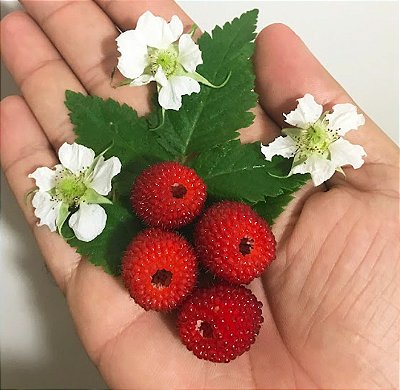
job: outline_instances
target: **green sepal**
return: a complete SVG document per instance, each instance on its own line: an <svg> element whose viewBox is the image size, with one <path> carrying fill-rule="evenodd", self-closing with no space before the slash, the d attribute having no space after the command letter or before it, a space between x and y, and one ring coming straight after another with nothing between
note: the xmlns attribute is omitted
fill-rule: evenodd
<svg viewBox="0 0 400 390"><path fill-rule="evenodd" d="M103 151L96 156L91 165L87 170L85 173L86 178L90 177L90 176L94 171L101 157L102 157L112 148L114 144L114 140L111 140L111 144Z"/></svg>
<svg viewBox="0 0 400 390"><path fill-rule="evenodd" d="M114 85L110 85L115 89L121 87L130 85L133 80L128 78Z"/></svg>
<svg viewBox="0 0 400 390"><path fill-rule="evenodd" d="M193 79L199 82L200 83L212 88L218 89L224 87L228 82L231 77L232 73L233 72L230 72L222 83L218 85L215 85L207 80L206 78L196 72L192 72L194 73L188 73L184 74L184 75Z"/></svg>
<svg viewBox="0 0 400 390"><path fill-rule="evenodd" d="M340 166L336 168L336 171L340 173L345 176L346 176L346 175L343 169L342 170L342 166L341 168Z"/></svg>
<svg viewBox="0 0 400 390"><path fill-rule="evenodd" d="M28 200L31 196L37 192L39 191L37 190L39 189L35 188L31 190L24 195L24 203L26 207L28 203Z"/></svg>
<svg viewBox="0 0 400 390"><path fill-rule="evenodd" d="M292 162L291 170L295 167L304 163L307 159L307 157L301 156L297 154L296 154L293 159L293 164Z"/></svg>
<svg viewBox="0 0 400 390"><path fill-rule="evenodd" d="M85 192L85 193L81 199L87 203L90 204L112 204L112 201L106 197L103 196L97 193L94 189L90 188L88 188Z"/></svg>
<svg viewBox="0 0 400 390"><path fill-rule="evenodd" d="M300 137L305 131L306 130L298 128L294 127L296 128L283 128L281 131L284 135L289 136L293 139L298 140Z"/></svg>
<svg viewBox="0 0 400 390"><path fill-rule="evenodd" d="M192 37L193 37L195 33L198 28L198 25L194 23L191 28L188 34Z"/></svg>
<svg viewBox="0 0 400 390"><path fill-rule="evenodd" d="M68 217L70 213L68 204L64 202L62 202L60 207L58 215L56 221L57 230L62 237L64 238L62 231L63 226Z"/></svg>

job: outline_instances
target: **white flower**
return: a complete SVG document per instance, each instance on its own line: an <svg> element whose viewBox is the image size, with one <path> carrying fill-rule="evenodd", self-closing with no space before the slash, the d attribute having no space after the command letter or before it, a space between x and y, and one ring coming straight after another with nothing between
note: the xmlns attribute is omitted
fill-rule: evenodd
<svg viewBox="0 0 400 390"><path fill-rule="evenodd" d="M183 24L177 16L173 16L168 24L163 18L152 15L151 11L147 11L139 17L136 29L124 32L117 37L117 44L120 54L117 67L123 76L127 78L131 86L145 85L153 81L157 81L159 94L158 99L160 106L166 109L179 110L182 103L182 96L200 92L199 82L212 86L203 77L196 73L197 66L202 63L201 52L198 45L194 43L190 34L183 34Z"/></svg>
<svg viewBox="0 0 400 390"><path fill-rule="evenodd" d="M261 150L267 161L271 160L273 156L278 155L288 158L295 157L289 175L299 173L310 173L315 186L319 185L330 178L337 171L343 173L341 166L352 165L354 169L360 168L364 162L363 157L367 155L362 146L352 144L342 137L349 131L357 128L365 123L364 115L357 113L357 108L353 105L348 103L334 105L331 113L323 113L323 106L317 103L312 95L308 94L298 100L298 107L285 116L285 121L296 127L283 129L284 137L279 137L267 146L261 145Z"/></svg>
<svg viewBox="0 0 400 390"><path fill-rule="evenodd" d="M60 163L52 169L45 167L38 168L27 177L34 179L38 188L32 200L32 204L35 209L35 216L39 219L38 226L47 225L52 232L57 230L61 235L61 229L70 214L69 225L79 240L84 241L91 241L102 232L106 224L107 216L103 208L99 204L112 203L106 196L111 192L111 179L121 171L121 161L115 157L105 160L102 154L95 158L95 154L93 150L82 145L63 143L58 152Z"/></svg>

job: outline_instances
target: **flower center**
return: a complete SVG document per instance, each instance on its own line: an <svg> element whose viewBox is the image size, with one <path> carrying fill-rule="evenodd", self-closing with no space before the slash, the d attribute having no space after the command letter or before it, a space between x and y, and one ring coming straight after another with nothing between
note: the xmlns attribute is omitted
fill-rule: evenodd
<svg viewBox="0 0 400 390"><path fill-rule="evenodd" d="M153 74L155 74L160 66L163 70L167 78L175 73L179 63L178 60L178 53L172 44L168 49L161 49L155 50L149 55L150 61L150 69Z"/></svg>
<svg viewBox="0 0 400 390"><path fill-rule="evenodd" d="M59 175L56 180L56 185L54 190L54 194L57 198L66 203L70 206L77 206L81 197L86 193L87 187L85 183L82 175L77 176L66 170L63 170Z"/></svg>
<svg viewBox="0 0 400 390"><path fill-rule="evenodd" d="M299 150L300 154L306 157L312 154L316 153L326 157L329 153L329 147L332 143L338 139L338 135L334 132L328 129L326 124L323 120L319 120L309 128L301 133L299 140Z"/></svg>

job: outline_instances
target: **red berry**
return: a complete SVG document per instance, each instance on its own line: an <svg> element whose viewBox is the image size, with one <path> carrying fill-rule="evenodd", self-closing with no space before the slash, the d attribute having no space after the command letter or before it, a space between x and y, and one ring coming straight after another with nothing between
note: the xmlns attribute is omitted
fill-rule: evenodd
<svg viewBox="0 0 400 390"><path fill-rule="evenodd" d="M151 310L163 311L170 310L177 306L186 295L192 291L196 281L196 257L193 249L185 239L176 233L163 231L159 229L148 229L139 233L129 245L122 260L122 277L125 285L133 299L146 310Z"/></svg>
<svg viewBox="0 0 400 390"><path fill-rule="evenodd" d="M177 323L181 339L188 349L192 351L198 358L216 362L229 362L249 350L259 332L263 320L261 307L262 303L257 300L250 290L242 286L217 285L208 289L198 289L184 301L179 313Z"/></svg>
<svg viewBox="0 0 400 390"><path fill-rule="evenodd" d="M275 257L275 250L276 244L274 236L265 220L252 210L250 206L237 202L224 201L216 204L208 209L195 228L195 247L200 260L216 275L223 279L236 284L247 284L260 275Z"/></svg>
<svg viewBox="0 0 400 390"><path fill-rule="evenodd" d="M172 229L181 227L191 222L195 217L199 215L204 205L206 197L206 187L202 179L197 175L195 171L181 164L174 162L164 162L152 166L141 173L136 180L132 190L131 199L133 207L138 216L149 226L159 227L167 229Z"/></svg>

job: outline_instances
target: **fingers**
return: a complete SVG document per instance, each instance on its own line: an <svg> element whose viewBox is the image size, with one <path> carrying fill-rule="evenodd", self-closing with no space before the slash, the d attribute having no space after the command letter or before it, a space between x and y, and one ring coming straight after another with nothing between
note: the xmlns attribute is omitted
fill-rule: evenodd
<svg viewBox="0 0 400 390"><path fill-rule="evenodd" d="M101 8L91 1L32 2L34 1L22 1L26 9L43 29L89 93L103 97L110 97L121 102L127 103L136 109L140 115L147 114L150 110L151 86L136 87L134 88L126 87L115 89L111 87L110 80L111 73L116 65L118 55L115 42L118 32L112 21ZM157 14L165 17L176 14L183 18L184 23L191 23L189 19L174 1L164 1L146 2L142 1L120 2L101 3L105 10L109 10L111 17L123 28L133 28L138 18L145 10L150 9Z"/></svg>
<svg viewBox="0 0 400 390"><path fill-rule="evenodd" d="M137 110L140 115L148 113L150 109L149 101L152 87L126 87L114 89L110 86L110 75L116 64L118 53L116 49L115 39L118 33L111 19L122 29L134 28L139 16L148 9L156 14L164 17L168 20L173 15L178 15L182 20L185 26L189 27L193 22L180 8L175 2L169 0L152 2L140 1L98 1L101 8L91 1L72 1L42 2L22 1L25 7L43 29L89 93L106 98L110 97L122 102L127 103ZM260 115L255 124L242 135L242 139L249 140L270 140L278 134L278 128L264 115Z"/></svg>
<svg viewBox="0 0 400 390"><path fill-rule="evenodd" d="M284 121L283 113L287 113L296 107L296 99L310 92L325 109L330 109L334 104L352 102L351 98L345 91L322 66L296 34L287 26L280 24L276 24L267 27L259 35L256 42L255 64L257 76L256 85L260 98L260 103L266 111L279 125L284 126ZM374 138L373 142L368 142L368 146L374 152L379 152L373 145L378 139L388 145L392 144L388 139L369 118L362 131L349 133L349 139L367 141L370 137Z"/></svg>
<svg viewBox="0 0 400 390"><path fill-rule="evenodd" d="M189 17L174 1L170 0L143 1L131 0L122 1L116 0L95 0L96 2L121 30L126 30L134 28L139 17L146 11L150 11L154 14L162 17L167 20L170 20L173 15L177 15L181 20L184 26L184 31L188 31L194 22Z"/></svg>
<svg viewBox="0 0 400 390"><path fill-rule="evenodd" d="M351 98L315 58L296 34L286 26L278 23L267 27L260 33L256 41L255 66L257 76L256 87L260 97L260 103L269 116L277 122L280 126L284 126L283 113L287 113L294 109L297 103L295 100L310 92L320 104L324 105L325 110L331 109L334 104L352 102ZM345 137L352 143L362 145L367 152L366 163L391 166L397 165L398 155L397 149L393 142L366 116L366 123L359 130L349 132ZM345 171L348 173L348 181L356 180L357 171L350 169ZM370 180L365 174L366 180L357 181L357 185L366 186ZM374 168L371 175L376 176ZM361 170L366 171L365 165Z"/></svg>
<svg viewBox="0 0 400 390"><path fill-rule="evenodd" d="M260 96L260 103L266 111L280 126L284 126L284 120L283 113L287 113L295 107L297 98L301 97L307 92L312 94L324 106L345 98L345 93L337 83L327 72L312 54L296 34L288 27L282 24L274 24L263 29L256 39L256 49L254 59L257 77L256 82L257 90Z"/></svg>
<svg viewBox="0 0 400 390"><path fill-rule="evenodd" d="M53 147L57 149L66 141L73 142L74 136L67 110L63 103L66 88L85 93L84 89L57 51L33 20L23 12L10 13L1 23L2 31L2 52L5 63L20 89L24 97Z"/></svg>
<svg viewBox="0 0 400 390"><path fill-rule="evenodd" d="M121 102L125 102L134 107L140 115L149 112L150 104L150 95L151 89L147 87L140 87L132 88L128 87L113 89L110 83L110 76L116 64L118 55L115 40L118 34L116 27L104 12L93 1L61 1L55 2L23 1L23 5L44 31L86 89L91 94L103 97L110 97Z"/></svg>
<svg viewBox="0 0 400 390"><path fill-rule="evenodd" d="M72 271L76 266L80 259L73 249L57 235L50 232L46 226L40 228L36 227L36 218L30 205L25 204L24 200L27 193L34 188L34 181L28 178L28 174L33 172L39 166L53 166L58 162L49 142L23 99L12 95L1 102L1 141L2 145L1 164L8 182L28 222L32 228L49 268L61 290L65 291L66 284Z"/></svg>
<svg viewBox="0 0 400 390"><path fill-rule="evenodd" d="M255 142L260 141L266 144L274 140L280 133L280 129L272 119L268 117L258 103L255 108L251 110L255 115L254 123L249 127L240 130L240 140L243 144L247 143L251 143Z"/></svg>

